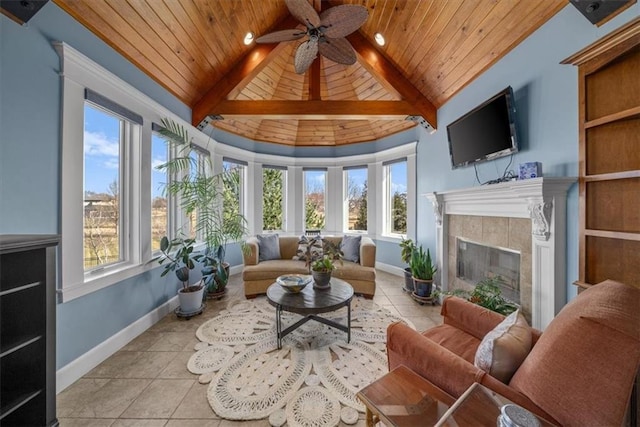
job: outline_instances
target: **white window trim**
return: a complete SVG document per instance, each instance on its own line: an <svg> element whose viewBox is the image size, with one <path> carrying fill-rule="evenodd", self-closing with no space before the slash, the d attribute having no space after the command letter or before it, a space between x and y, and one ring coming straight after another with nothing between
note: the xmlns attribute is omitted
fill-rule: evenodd
<svg viewBox="0 0 640 427"><path fill-rule="evenodd" d="M164 107L63 42L52 42L60 58L62 86L61 133L62 146L61 191L61 244L59 294L60 301L65 302L91 293L158 267L157 263L149 263L152 257L150 220L151 186L151 122L160 123L161 119L167 117L186 127L198 145L207 146L207 137ZM132 169L139 171L128 177L131 190L124 201L140 220L130 220L124 235L128 240L128 261L85 274L83 262L83 169L79 166L84 164L84 93L86 87L141 115L144 123L138 135L139 140L127 161L132 162Z"/></svg>

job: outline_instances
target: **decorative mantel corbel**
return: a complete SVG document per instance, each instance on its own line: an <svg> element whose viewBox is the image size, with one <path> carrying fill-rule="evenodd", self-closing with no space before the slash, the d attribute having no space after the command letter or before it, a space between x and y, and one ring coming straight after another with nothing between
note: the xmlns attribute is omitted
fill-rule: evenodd
<svg viewBox="0 0 640 427"><path fill-rule="evenodd" d="M537 240L546 241L549 239L550 233L550 229L551 217L553 209L553 202L551 201L529 200L528 208L532 222L532 234Z"/></svg>
<svg viewBox="0 0 640 427"><path fill-rule="evenodd" d="M437 227L442 227L443 218L444 206L443 196L436 193L436 192L425 194L425 195L432 204L434 214Z"/></svg>

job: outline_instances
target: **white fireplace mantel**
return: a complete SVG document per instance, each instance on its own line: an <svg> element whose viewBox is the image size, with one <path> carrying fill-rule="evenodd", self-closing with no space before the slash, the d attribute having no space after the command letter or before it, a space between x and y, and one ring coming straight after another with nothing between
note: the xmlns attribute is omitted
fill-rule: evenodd
<svg viewBox="0 0 640 427"><path fill-rule="evenodd" d="M468 215L498 217L531 218L532 229L532 326L543 330L566 302L566 195L569 188L577 179L569 177L549 178L545 177L469 188L424 194L432 203L436 220L437 236L437 262L440 273L440 282L444 290L448 289L448 237L448 215Z"/></svg>

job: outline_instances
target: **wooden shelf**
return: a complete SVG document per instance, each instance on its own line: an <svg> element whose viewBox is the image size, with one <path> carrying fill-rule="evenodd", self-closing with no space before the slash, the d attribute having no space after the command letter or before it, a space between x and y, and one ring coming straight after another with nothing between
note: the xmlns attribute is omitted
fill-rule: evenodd
<svg viewBox="0 0 640 427"><path fill-rule="evenodd" d="M0 409L0 421L7 417L15 411L28 403L42 393L42 390L38 390L31 393L25 394L20 396L16 399Z"/></svg>
<svg viewBox="0 0 640 427"><path fill-rule="evenodd" d="M601 230L589 229L585 229L585 235L590 236L601 237L606 238L626 240L640 241L640 233L633 233L614 231Z"/></svg>
<svg viewBox="0 0 640 427"><path fill-rule="evenodd" d="M591 120L584 123L584 128L587 129L598 126L618 121L631 119L640 118L640 105L632 108L604 116L597 119Z"/></svg>
<svg viewBox="0 0 640 427"><path fill-rule="evenodd" d="M588 182L605 181L623 179L636 178L640 178L640 170L633 170L629 171L625 171L609 173L597 174L591 175L587 175L582 178L583 182Z"/></svg>

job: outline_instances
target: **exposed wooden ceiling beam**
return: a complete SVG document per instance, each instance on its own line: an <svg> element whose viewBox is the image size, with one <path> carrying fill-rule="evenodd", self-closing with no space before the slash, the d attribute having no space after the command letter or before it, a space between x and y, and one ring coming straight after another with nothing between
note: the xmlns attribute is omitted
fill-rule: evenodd
<svg viewBox="0 0 640 427"><path fill-rule="evenodd" d="M297 119L330 120L340 119L349 120L403 120L408 116L417 114L413 105L405 101L325 101L319 100L297 101L286 101L282 100L274 101L235 101L223 100L216 107L215 113L224 117L245 118L258 116L264 119Z"/></svg>
<svg viewBox="0 0 640 427"><path fill-rule="evenodd" d="M389 60L385 57L358 31L357 31L346 37L359 55L362 61L360 63L368 69L372 74L387 81L390 85L394 87L404 100L412 105L414 112L410 115L420 115L435 129L437 129L437 109L409 80L405 78Z"/></svg>
<svg viewBox="0 0 640 427"><path fill-rule="evenodd" d="M209 115L215 114L215 108L217 104L226 99L229 94L241 85L245 85L249 82L261 71L268 65L271 59L277 55L277 51L285 47L285 43L278 43L274 44L256 44L234 67L209 89L197 103L192 107L192 124L196 126ZM274 29L268 32L284 29L296 28L299 24L297 20L288 14Z"/></svg>

